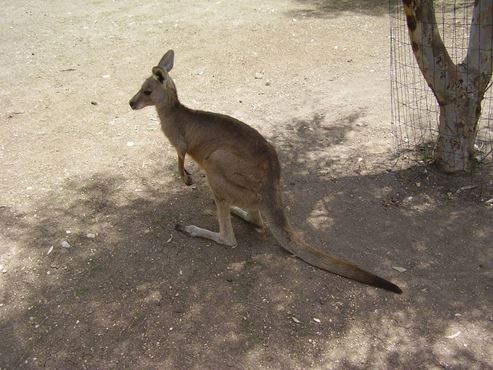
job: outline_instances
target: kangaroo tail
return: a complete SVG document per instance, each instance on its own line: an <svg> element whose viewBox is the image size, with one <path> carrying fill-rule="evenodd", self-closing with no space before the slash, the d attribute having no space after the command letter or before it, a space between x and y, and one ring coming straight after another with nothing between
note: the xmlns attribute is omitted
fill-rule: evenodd
<svg viewBox="0 0 493 370"><path fill-rule="evenodd" d="M273 235L282 247L297 257L311 265L332 273L357 281L397 293L401 294L402 290L396 285L384 279L362 269L349 262L331 255L322 252L305 243L300 237L296 235L290 226L282 209L276 207L276 209L268 209L261 212L265 219Z"/></svg>

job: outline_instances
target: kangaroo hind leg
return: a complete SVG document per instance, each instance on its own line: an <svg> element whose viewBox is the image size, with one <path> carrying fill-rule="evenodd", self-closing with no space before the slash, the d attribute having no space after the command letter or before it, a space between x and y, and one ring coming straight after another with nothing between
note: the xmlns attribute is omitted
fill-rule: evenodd
<svg viewBox="0 0 493 370"><path fill-rule="evenodd" d="M178 230L186 233L193 237L199 237L212 240L217 243L233 247L237 245L231 221L230 208L230 203L216 200L217 213L219 224L219 232L214 232L207 229L191 225L183 227L178 227Z"/></svg>
<svg viewBox="0 0 493 370"><path fill-rule="evenodd" d="M247 222L252 224L259 228L263 228L264 227L264 223L261 215L259 211L260 210L251 210L247 211L241 208L232 205L231 209L231 213Z"/></svg>

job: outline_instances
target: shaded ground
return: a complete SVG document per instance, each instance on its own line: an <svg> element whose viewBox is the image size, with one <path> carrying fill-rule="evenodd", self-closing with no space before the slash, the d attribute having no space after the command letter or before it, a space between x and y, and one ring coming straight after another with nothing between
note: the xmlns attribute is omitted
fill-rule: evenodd
<svg viewBox="0 0 493 370"><path fill-rule="evenodd" d="M0 116L0 368L202 369L387 369L483 369L492 367L492 209L483 202L491 196L488 188L463 189L474 180L444 177L426 167L397 165L390 148L387 19L384 5L360 1L357 9L332 1L167 2L92 1L80 6L63 2L2 4L5 41L0 45L0 101L4 109ZM268 234L261 234L237 219L234 224L240 246L231 249L175 233L173 225L191 223L215 229L214 206L198 167L188 164L198 185L187 188L176 178L176 156L165 142L152 109L132 113L126 103L164 52L172 46L177 56L173 73L182 101L189 106L232 114L257 128L277 146L281 158L288 215L310 241L394 281L405 290L401 296L364 286L313 268L284 253ZM66 240L72 248L61 247Z"/></svg>

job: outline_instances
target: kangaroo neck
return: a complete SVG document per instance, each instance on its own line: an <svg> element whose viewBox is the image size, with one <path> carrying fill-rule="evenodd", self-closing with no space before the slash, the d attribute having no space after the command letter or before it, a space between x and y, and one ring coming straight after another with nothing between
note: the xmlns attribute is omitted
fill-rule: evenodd
<svg viewBox="0 0 493 370"><path fill-rule="evenodd" d="M165 135L175 147L180 146L184 139L183 125L181 123L179 118L183 107L178 98L176 90L172 81L168 82L162 99L157 103L155 107L159 117L162 131Z"/></svg>
<svg viewBox="0 0 493 370"><path fill-rule="evenodd" d="M170 115L172 115L174 110L175 110L181 105L179 101L175 85L173 81L169 78L165 83L166 84L164 90L162 99L156 104L156 109L159 116L162 122L167 121Z"/></svg>

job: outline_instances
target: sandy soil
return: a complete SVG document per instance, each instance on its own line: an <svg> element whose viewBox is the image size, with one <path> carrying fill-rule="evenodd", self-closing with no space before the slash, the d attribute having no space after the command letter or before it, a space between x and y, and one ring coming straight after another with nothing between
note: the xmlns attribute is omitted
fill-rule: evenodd
<svg viewBox="0 0 493 370"><path fill-rule="evenodd" d="M492 209L484 202L492 196L483 187L458 191L472 180L443 176L418 163L410 166L396 159L391 147L390 123L388 17L386 1L259 0L239 1L65 1L35 2L22 0L14 2L2 1L0 57L0 292L0 369L418 369L492 369ZM213 204L205 180L196 166L187 162L197 184L186 188L176 176L176 156L161 133L154 109L132 112L126 103L169 47L177 52L173 76L184 105L229 114L254 126L278 148L282 164L288 215L309 241L396 282L405 292L399 296L317 270L286 254L268 234L260 234L238 219L233 220L239 246L233 249L186 237L173 229L177 223L216 228Z"/></svg>

